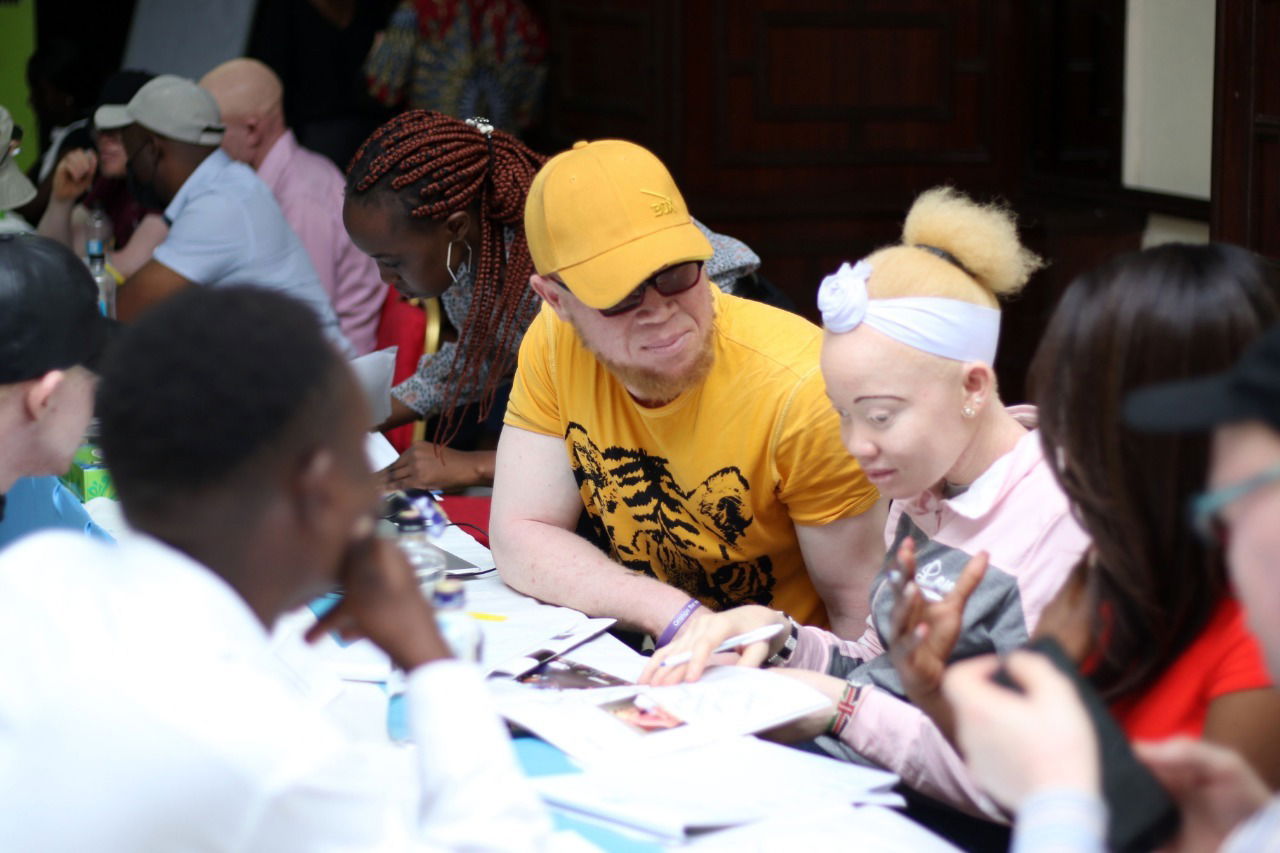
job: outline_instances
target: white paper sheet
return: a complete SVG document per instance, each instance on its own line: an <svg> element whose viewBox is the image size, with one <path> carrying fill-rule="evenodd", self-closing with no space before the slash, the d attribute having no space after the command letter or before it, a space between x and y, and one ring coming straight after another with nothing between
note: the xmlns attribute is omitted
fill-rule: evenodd
<svg viewBox="0 0 1280 853"><path fill-rule="evenodd" d="M366 433L365 446L365 451L371 471L380 471L396 461L399 457L398 453L382 433L376 432Z"/></svg>
<svg viewBox="0 0 1280 853"><path fill-rule="evenodd" d="M444 550L474 565L480 570L494 569L495 565L491 551L482 545L467 532L455 526L451 526L446 528L442 535L436 539L436 544Z"/></svg>
<svg viewBox="0 0 1280 853"><path fill-rule="evenodd" d="M382 423L389 417L391 409L390 392L398 347L394 346L368 353L350 360L349 364L369 404L371 417L369 427Z"/></svg>
<svg viewBox="0 0 1280 853"><path fill-rule="evenodd" d="M775 853L780 850L802 850L806 853L842 853L855 849L860 853L959 853L959 849L894 810L874 805L851 807L838 805L805 809L782 815L774 811L769 818L739 827L709 834L693 839L683 847L703 853Z"/></svg>
<svg viewBox="0 0 1280 853"><path fill-rule="evenodd" d="M631 683L636 682L648 661L646 657L639 654L614 636L606 633L573 650L565 656L574 662L586 665Z"/></svg>
<svg viewBox="0 0 1280 853"><path fill-rule="evenodd" d="M599 635L615 624L616 620L612 619L588 619L535 644L533 648L521 652L519 656L501 662L492 668L491 674L515 677L522 676L546 662L559 657Z"/></svg>
<svg viewBox="0 0 1280 853"><path fill-rule="evenodd" d="M589 769L582 773L543 777L534 781L543 798L556 806L612 820L674 841L683 838L688 830L737 826L780 815L865 802L902 804L900 797L888 791L898 780L895 774L863 767L749 737L740 737L661 757L645 756L632 761Z"/></svg>

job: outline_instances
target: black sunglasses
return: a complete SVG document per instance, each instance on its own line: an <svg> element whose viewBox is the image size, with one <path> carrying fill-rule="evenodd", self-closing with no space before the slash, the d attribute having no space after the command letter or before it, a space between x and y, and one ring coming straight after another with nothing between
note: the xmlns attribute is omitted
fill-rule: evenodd
<svg viewBox="0 0 1280 853"><path fill-rule="evenodd" d="M646 288L652 286L663 296L674 296L689 290L699 281L704 261L699 260L681 263L661 270L643 281L619 302L607 308L598 309L600 314L606 317L614 317L635 310L643 303ZM567 286L557 278L552 279L567 291Z"/></svg>

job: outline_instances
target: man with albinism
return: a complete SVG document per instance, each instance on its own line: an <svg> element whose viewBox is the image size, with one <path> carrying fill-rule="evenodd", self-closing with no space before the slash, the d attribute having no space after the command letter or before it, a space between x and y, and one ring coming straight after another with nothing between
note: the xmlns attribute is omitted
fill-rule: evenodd
<svg viewBox="0 0 1280 853"><path fill-rule="evenodd" d="M670 174L654 154L628 141L581 142L545 163L531 185L525 208L525 233L537 272L529 283L545 303L524 338L497 456L491 528L495 560L507 584L540 599L615 619L664 645L710 612L753 602L778 609L798 620L854 637L864 629L870 583L884 554L880 498L841 443L839 425L817 368L822 330L796 315L720 292L702 269L713 249L694 223Z"/></svg>

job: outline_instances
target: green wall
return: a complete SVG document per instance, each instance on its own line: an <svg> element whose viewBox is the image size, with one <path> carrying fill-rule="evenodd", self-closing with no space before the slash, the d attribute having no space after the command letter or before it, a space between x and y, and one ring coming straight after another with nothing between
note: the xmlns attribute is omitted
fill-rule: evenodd
<svg viewBox="0 0 1280 853"><path fill-rule="evenodd" d="M24 130L24 146L18 161L24 171L36 160L38 139L34 115L29 107L25 71L27 61L34 51L35 39L35 0L0 1L0 103L13 115L14 119Z"/></svg>

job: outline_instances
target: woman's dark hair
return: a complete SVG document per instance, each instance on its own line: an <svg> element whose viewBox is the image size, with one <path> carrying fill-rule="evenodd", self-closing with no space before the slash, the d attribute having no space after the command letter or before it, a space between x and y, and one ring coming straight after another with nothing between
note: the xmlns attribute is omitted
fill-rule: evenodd
<svg viewBox="0 0 1280 853"><path fill-rule="evenodd" d="M1132 388L1226 370L1264 329L1280 320L1280 293L1267 262L1241 248L1219 244L1200 246L1172 244L1121 256L1077 278L1064 293L1030 367L1030 388L1038 405L1044 454L1093 544L1093 553L1078 565L1093 603L1096 661L1091 680L1109 702L1148 688L1203 629L1226 588L1223 554L1198 541L1186 518L1189 498L1205 486L1210 442L1205 434L1165 436L1134 432L1121 423L1122 401Z"/></svg>
<svg viewBox="0 0 1280 853"><path fill-rule="evenodd" d="M398 115L377 129L360 147L347 170L346 194L350 197L363 197L381 191L399 196L407 217L442 220L454 212L477 208L481 232L472 303L458 337L468 343L455 349L454 383L444 390L444 406L437 422L436 442L447 443L458 430L455 415L459 391L469 385L493 362L482 387L480 418L487 416L496 389L514 368L513 344L531 321L539 303L528 282L534 270L523 229L524 203L533 178L546 159L509 134L494 130L488 137L459 119L426 110L414 110ZM503 225L512 228L515 236L508 249L504 244Z"/></svg>

